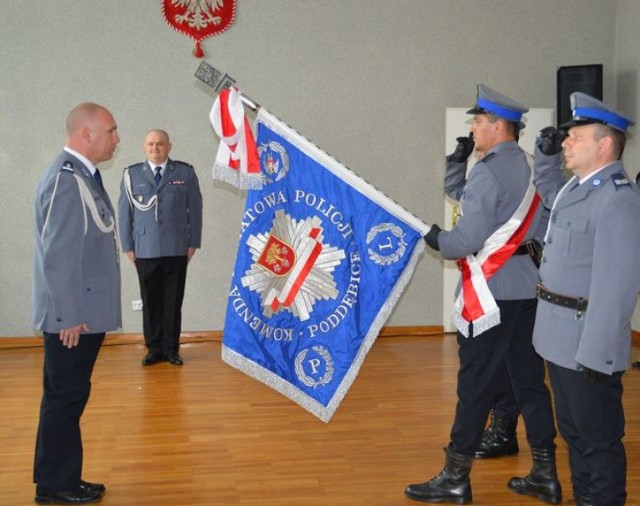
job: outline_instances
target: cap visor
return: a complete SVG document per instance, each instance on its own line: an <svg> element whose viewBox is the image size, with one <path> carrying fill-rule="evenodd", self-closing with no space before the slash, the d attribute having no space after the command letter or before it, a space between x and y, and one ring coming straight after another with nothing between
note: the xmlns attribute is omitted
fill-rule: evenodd
<svg viewBox="0 0 640 506"><path fill-rule="evenodd" d="M466 114L488 114L488 112L486 110L476 107L473 108L466 111Z"/></svg>
<svg viewBox="0 0 640 506"><path fill-rule="evenodd" d="M598 123L602 123L599 121L587 119L583 119L585 120L572 120L561 125L557 128L567 130L573 127L578 126L591 124Z"/></svg>

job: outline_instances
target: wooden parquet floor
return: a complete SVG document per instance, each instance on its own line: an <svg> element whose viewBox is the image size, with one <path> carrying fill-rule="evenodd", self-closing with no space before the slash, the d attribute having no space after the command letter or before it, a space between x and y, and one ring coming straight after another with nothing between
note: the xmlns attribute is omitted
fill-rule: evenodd
<svg viewBox="0 0 640 506"><path fill-rule="evenodd" d="M403 491L407 483L423 481L440 472L454 410L457 357L455 337L447 335L431 337L396 337L379 339L372 349L360 373L333 419L327 425L274 391L224 364L220 358L221 344L217 341L188 344L181 347L186 366L180 368L164 363L144 369L140 364L145 349L139 344L103 346L94 374L92 396L82 420L85 452L84 479L105 482L108 490L101 504L108 506L189 506L193 505L294 506L391 506L419 504L404 498ZM32 463L41 387L42 347L0 350L0 506L33 504ZM505 484L512 475L526 475L531 464L522 422L519 429L520 455L489 461L476 461L471 475L475 504L512 506L542 503L509 492ZM640 370L631 370L624 376L627 436L629 504L640 504ZM567 504L571 496L565 443L559 438L558 465Z"/></svg>

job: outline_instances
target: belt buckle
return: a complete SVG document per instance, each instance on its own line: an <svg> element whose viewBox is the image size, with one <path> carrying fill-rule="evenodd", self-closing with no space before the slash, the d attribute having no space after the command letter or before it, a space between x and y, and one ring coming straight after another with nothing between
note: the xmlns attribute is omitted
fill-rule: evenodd
<svg viewBox="0 0 640 506"><path fill-rule="evenodd" d="M584 305L585 299L581 297L580 297L578 298L577 299L576 310L576 314L574 317L576 321L582 321L584 316Z"/></svg>
<svg viewBox="0 0 640 506"><path fill-rule="evenodd" d="M531 240L524 243L526 249L530 257L535 258L536 254L536 253L533 242Z"/></svg>

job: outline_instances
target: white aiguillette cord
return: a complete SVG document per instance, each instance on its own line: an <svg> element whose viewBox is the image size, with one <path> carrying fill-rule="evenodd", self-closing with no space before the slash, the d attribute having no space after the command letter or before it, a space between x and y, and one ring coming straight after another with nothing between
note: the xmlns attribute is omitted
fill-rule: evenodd
<svg viewBox="0 0 640 506"><path fill-rule="evenodd" d="M573 182L578 179L574 174L560 190L557 195L555 199L550 212L550 216L553 216L554 211L557 203L564 194L566 193L567 189L571 187ZM546 244L552 222L553 220L549 219L546 232L543 241Z"/></svg>
<svg viewBox="0 0 640 506"><path fill-rule="evenodd" d="M82 202L83 200L84 228L84 234L86 235L88 227L86 208L88 207L95 224L102 233L113 233L117 235L115 227L115 221L111 215L111 221L108 225L103 222L90 190L81 176L75 173L72 175L76 180ZM59 181L61 174L57 174L52 198L43 227L41 236L42 241L52 210Z"/></svg>
<svg viewBox="0 0 640 506"><path fill-rule="evenodd" d="M155 207L155 220L158 221L158 215L157 202L158 198L157 194L154 194L145 205L137 201L133 197L131 187L131 180L128 167L124 172L124 183L126 194L131 206L132 206L141 211L145 212Z"/></svg>

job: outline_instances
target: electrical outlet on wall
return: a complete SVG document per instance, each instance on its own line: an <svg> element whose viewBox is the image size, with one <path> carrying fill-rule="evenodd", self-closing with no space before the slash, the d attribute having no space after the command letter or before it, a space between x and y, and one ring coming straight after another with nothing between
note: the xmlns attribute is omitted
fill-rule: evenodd
<svg viewBox="0 0 640 506"><path fill-rule="evenodd" d="M143 307L143 303L142 300L133 300L132 303L132 310L137 311L141 311Z"/></svg>

